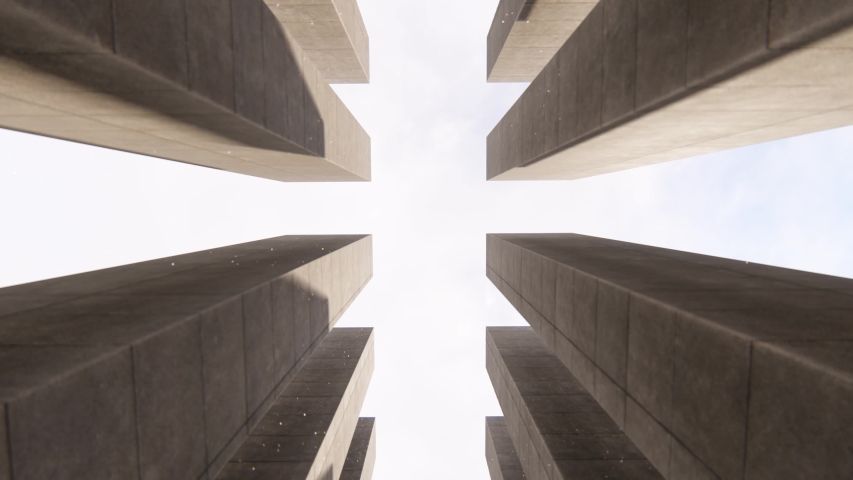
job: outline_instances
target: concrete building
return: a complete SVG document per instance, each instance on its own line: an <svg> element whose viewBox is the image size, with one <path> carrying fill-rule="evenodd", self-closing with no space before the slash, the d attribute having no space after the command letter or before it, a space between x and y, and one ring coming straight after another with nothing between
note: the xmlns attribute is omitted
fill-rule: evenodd
<svg viewBox="0 0 853 480"><path fill-rule="evenodd" d="M842 0L727 0L710 2L698 0L599 0L591 10L587 2L501 0L488 38L489 81L533 81L488 137L487 178L494 180L576 179L794 136L853 124L853 4Z"/></svg>
<svg viewBox="0 0 853 480"><path fill-rule="evenodd" d="M343 467L343 471L341 475L341 480L371 480L372 478L376 457L376 433L375 418L370 417L366 418L359 418L357 426Z"/></svg>
<svg viewBox="0 0 853 480"><path fill-rule="evenodd" d="M500 469L490 468L493 480L514 476L534 480L594 480L601 479L662 480L661 476L622 430L563 364L542 342L530 327L492 327L487 329L487 369L505 418L505 431L510 438L523 472L520 477L517 467L510 469L513 452L497 458ZM495 434L490 439L505 452L510 448L501 438L500 424L495 424Z"/></svg>
<svg viewBox="0 0 853 480"><path fill-rule="evenodd" d="M504 417L486 417L486 458L491 480L522 480L526 478L516 449L509 434Z"/></svg>
<svg viewBox="0 0 853 480"><path fill-rule="evenodd" d="M127 479L214 479L244 443L248 443L277 415L286 415L290 405L327 432L320 452L309 460L312 474L332 466L338 479L373 365L372 330L329 331L372 276L372 240L369 235L280 237L0 289L0 443L0 480L104 478Z"/></svg>
<svg viewBox="0 0 853 480"><path fill-rule="evenodd" d="M35 2L27 0L0 0L0 127L281 181L370 181L370 138L328 84L332 82L366 82L369 78L368 37L355 0L292 1L236 0L73 0L58 2Z"/></svg>
<svg viewBox="0 0 853 480"><path fill-rule="evenodd" d="M626 434L665 478L713 479L848 478L853 464L853 430L847 427L853 423L853 280L573 234L491 235L487 236L487 276L525 318L544 343Z"/></svg>
<svg viewBox="0 0 853 480"><path fill-rule="evenodd" d="M374 345L372 329L336 329L330 332L297 375L251 432L219 476L218 480L242 480L258 478L283 479L341 479L351 449L361 450L365 428L358 429L359 415L374 367ZM366 433L369 442L372 431L370 427Z"/></svg>

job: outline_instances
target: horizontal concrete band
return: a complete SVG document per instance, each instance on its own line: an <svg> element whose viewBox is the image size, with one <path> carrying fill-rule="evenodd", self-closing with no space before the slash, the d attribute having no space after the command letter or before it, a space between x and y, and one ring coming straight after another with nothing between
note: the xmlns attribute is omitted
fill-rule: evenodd
<svg viewBox="0 0 853 480"><path fill-rule="evenodd" d="M497 180L576 179L853 124L853 4L838 0L726 0L710 2L702 0L601 0L577 28L489 135L487 143L487 178Z"/></svg>
<svg viewBox="0 0 853 480"><path fill-rule="evenodd" d="M341 480L371 480L372 478L376 457L376 435L375 418L371 417L359 418L353 438L348 451L341 475Z"/></svg>
<svg viewBox="0 0 853 480"><path fill-rule="evenodd" d="M222 468L245 437L291 380L372 275L372 240L370 236L294 236L280 237L0 289L0 399L6 412L0 425L0 479L89 478L153 479L158 478L207 478Z"/></svg>
<svg viewBox="0 0 853 480"><path fill-rule="evenodd" d="M522 480L526 478L516 450L513 444L506 424L505 417L486 417L486 458L491 480Z"/></svg>
<svg viewBox="0 0 853 480"><path fill-rule="evenodd" d="M268 6L290 34L294 37L328 83L369 83L369 38L356 0L313 0L309 2L302 0L264 0Z"/></svg>
<svg viewBox="0 0 853 480"><path fill-rule="evenodd" d="M336 480L340 478L356 431L360 412L374 368L374 345L373 328L333 329L249 435L219 476L219 480L279 479Z"/></svg>
<svg viewBox="0 0 853 480"><path fill-rule="evenodd" d="M662 480L661 476L619 427L564 365L541 341L530 327L489 327L487 331L487 369L506 420L507 430L520 460L526 478L532 480L595 480L605 478L621 478L637 480Z"/></svg>
<svg viewBox="0 0 853 480"><path fill-rule="evenodd" d="M572 234L488 235L488 276L563 362L666 478L729 478L764 479L796 477L838 479L847 477L853 462L851 429L839 427L853 422L853 280Z"/></svg>
<svg viewBox="0 0 853 480"><path fill-rule="evenodd" d="M28 0L0 0L0 127L280 181L370 181L370 138L328 84L307 55L262 0L77 0L58 2L36 2Z"/></svg>
<svg viewBox="0 0 853 480"><path fill-rule="evenodd" d="M532 82L596 4L596 0L552 0L545 2L534 0L502 0L499 4L488 35L487 46L487 81L492 82Z"/></svg>

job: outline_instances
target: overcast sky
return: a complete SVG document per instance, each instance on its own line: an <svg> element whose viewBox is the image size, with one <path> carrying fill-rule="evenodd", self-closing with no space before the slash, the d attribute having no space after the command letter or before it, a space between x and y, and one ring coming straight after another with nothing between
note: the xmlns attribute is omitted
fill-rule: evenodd
<svg viewBox="0 0 853 480"><path fill-rule="evenodd" d="M374 479L488 479L484 453L484 415L501 415L485 370L485 325L524 325L524 321L485 278L485 233L490 232L576 232L849 277L853 277L853 129L848 128L577 181L541 182L485 182L485 137L527 85L485 83L485 37L499 0L433 0L426 2L391 0L358 0L371 40L371 84L335 87L372 138L373 183L350 184L287 184L135 155L0 130L0 287L285 234L366 233L374 234L374 277L337 326L376 326L377 366L362 415L378 417L378 457Z"/></svg>

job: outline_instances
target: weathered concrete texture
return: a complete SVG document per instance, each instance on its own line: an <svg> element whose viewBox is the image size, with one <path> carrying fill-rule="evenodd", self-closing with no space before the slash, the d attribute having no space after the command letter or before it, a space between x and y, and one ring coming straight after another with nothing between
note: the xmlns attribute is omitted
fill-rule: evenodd
<svg viewBox="0 0 853 480"><path fill-rule="evenodd" d="M526 478L516 450L512 442L504 417L486 417L486 458L491 480L522 480Z"/></svg>
<svg viewBox="0 0 853 480"><path fill-rule="evenodd" d="M374 340L372 328L333 329L254 429L217 478L223 480L277 479L340 480L345 462L359 422L359 415L374 368Z"/></svg>
<svg viewBox="0 0 853 480"><path fill-rule="evenodd" d="M60 2L1 0L0 5L0 127L281 181L370 181L370 139L311 61L262 0L160 0L139 2L131 0L75 0Z"/></svg>
<svg viewBox="0 0 853 480"><path fill-rule="evenodd" d="M369 83L369 38L356 0L264 0L268 6L279 20L300 44L306 54L329 83Z"/></svg>
<svg viewBox="0 0 853 480"><path fill-rule="evenodd" d="M530 82L538 75L596 4L596 0L501 0L492 23L487 42L487 78L489 82Z"/></svg>
<svg viewBox="0 0 853 480"><path fill-rule="evenodd" d="M597 480L603 478L642 480L655 480L663 478L592 396L569 371L567 367L544 345L530 327L487 327L487 369L506 420L507 429L527 479L536 480L568 479L577 480Z"/></svg>
<svg viewBox="0 0 853 480"><path fill-rule="evenodd" d="M370 417L358 418L358 423L345 461L341 475L341 480L371 480L375 464L376 454L376 435L375 418Z"/></svg>
<svg viewBox="0 0 853 480"><path fill-rule="evenodd" d="M704 1L698 0L601 0L563 45L488 137L487 178L497 180L523 180L576 179L719 151L853 124L853 6L849 1L745 0Z"/></svg>
<svg viewBox="0 0 853 480"><path fill-rule="evenodd" d="M8 428L9 447L0 450L0 465L10 464L16 480L39 479L116 478L126 479L205 478L218 472L288 384L372 275L372 242L369 236L293 236L280 237L0 289L0 400L6 409L1 428Z"/></svg>
<svg viewBox="0 0 853 480"><path fill-rule="evenodd" d="M572 372L666 478L741 478L748 479L799 478L846 479L853 466L853 430L847 428L853 421L853 280L572 234L488 235L488 276Z"/></svg>

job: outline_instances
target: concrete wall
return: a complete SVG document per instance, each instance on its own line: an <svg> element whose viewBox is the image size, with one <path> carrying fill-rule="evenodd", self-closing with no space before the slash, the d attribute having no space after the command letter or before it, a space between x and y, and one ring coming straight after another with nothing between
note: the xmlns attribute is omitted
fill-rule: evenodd
<svg viewBox="0 0 853 480"><path fill-rule="evenodd" d="M301 370L246 439L217 479L224 480L259 478L322 480L339 480L358 424L360 412L374 368L374 345L373 328L333 329Z"/></svg>
<svg viewBox="0 0 853 480"><path fill-rule="evenodd" d="M486 417L486 458L491 480L522 480L526 478L516 450L512 442L504 417Z"/></svg>
<svg viewBox="0 0 853 480"><path fill-rule="evenodd" d="M19 480L52 478L189 479L214 477L285 387L372 276L372 244L370 236L281 237L0 289L0 399L6 411L0 429L6 429L10 445L0 450L0 478Z"/></svg>
<svg viewBox="0 0 853 480"><path fill-rule="evenodd" d="M376 435L375 418L370 417L358 418L358 423L350 445L341 475L341 480L371 480L372 478L376 457Z"/></svg>
<svg viewBox="0 0 853 480"><path fill-rule="evenodd" d="M661 476L619 427L564 365L541 341L530 327L489 327L487 331L487 369L506 420L507 430L524 471L524 477L531 480L596 480L604 478L622 478L636 480L662 480Z"/></svg>
<svg viewBox="0 0 853 480"><path fill-rule="evenodd" d="M370 179L370 139L298 44L261 0L167 1L98 0L70 0L66 2L37 2L26 0L0 1L0 127L281 181L362 181Z"/></svg>
<svg viewBox="0 0 853 480"><path fill-rule="evenodd" d="M356 0L313 0L309 2L302 0L265 0L270 9L299 43L307 55L329 83L369 83L369 38Z"/></svg>
<svg viewBox="0 0 853 480"><path fill-rule="evenodd" d="M487 81L492 82L530 82L536 77L596 4L596 0L551 0L547 1L527 0L502 0L499 4L488 35L487 44Z"/></svg>
<svg viewBox="0 0 853 480"><path fill-rule="evenodd" d="M601 0L488 136L487 178L497 180L576 179L853 124L853 7L848 1L748 0L703 1L699 0Z"/></svg>
<svg viewBox="0 0 853 480"><path fill-rule="evenodd" d="M666 478L731 479L815 478L841 479L849 476L853 455L849 449L853 434L846 426L853 422L853 364L850 360L853 342L853 280L572 234L488 235L487 275L580 382L610 414Z"/></svg>

